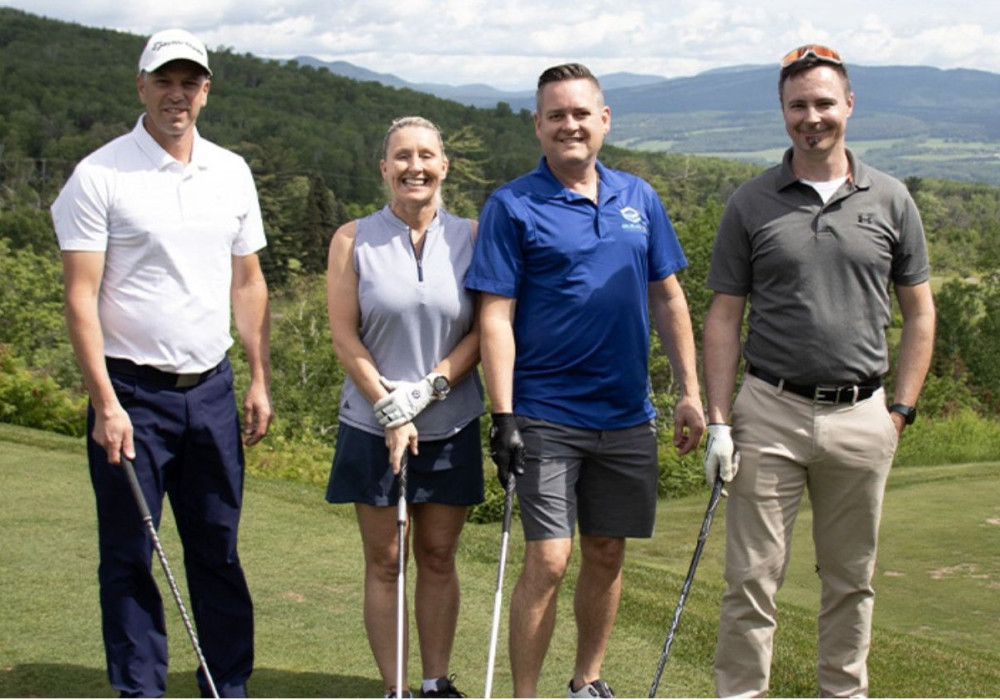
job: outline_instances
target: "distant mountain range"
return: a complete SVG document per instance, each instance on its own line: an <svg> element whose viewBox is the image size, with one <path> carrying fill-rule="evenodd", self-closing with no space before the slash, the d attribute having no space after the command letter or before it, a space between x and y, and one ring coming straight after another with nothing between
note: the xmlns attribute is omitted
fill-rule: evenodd
<svg viewBox="0 0 1000 700"><path fill-rule="evenodd" d="M1000 185L1000 74L968 69L943 70L929 67L882 67L852 66L850 74L856 101L848 132L849 145L871 163L900 177L919 176L982 181ZM654 75L615 73L599 77L612 113L611 143L631 148L708 155L765 163L775 162L788 142L780 115L777 91L777 72L773 66L732 66L689 77L669 79ZM343 61L327 62L304 56L294 59L301 65L308 65L353 79L424 92L471 106L492 108L502 101L515 111L534 108L534 91L503 91L484 84L452 85L408 82L390 74L377 73Z"/></svg>

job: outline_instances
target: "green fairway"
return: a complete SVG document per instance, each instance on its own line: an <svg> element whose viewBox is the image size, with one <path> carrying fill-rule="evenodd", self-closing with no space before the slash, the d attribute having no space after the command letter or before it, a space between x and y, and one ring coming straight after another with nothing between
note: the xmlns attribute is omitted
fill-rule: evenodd
<svg viewBox="0 0 1000 700"><path fill-rule="evenodd" d="M995 697L1000 684L1000 513L998 464L898 469L890 478L878 565L874 641L871 659L872 695L888 697ZM81 441L0 425L0 672L0 697L94 697L112 693L105 678L96 581L96 540L93 500ZM321 488L259 479L248 480L240 549L257 609L257 665L249 690L258 697L378 697L381 688L367 644L361 618L362 557L352 508L327 505ZM706 491L696 497L661 502L657 534L652 540L630 542L622 606L604 673L619 697L646 696L707 504ZM725 506L722 502L659 689L660 696L705 696L713 694L711 665L720 596ZM810 513L804 509L797 527L796 545L786 584L781 594L772 693L776 696L816 696L814 670L817 581L811 567ZM460 551L463 604L453 664L458 686L471 696L482 695L499 547L499 525L467 525ZM544 668L540 694L563 697L572 667L575 637L568 589L561 598L555 639ZM170 696L188 696L196 692L193 676L196 662L168 589L162 584L171 641ZM183 591L183 558L170 515L165 516L160 538ZM493 694L510 695L505 616ZM519 570L522 540L515 524L505 590L508 595ZM418 683L419 665L414 648L410 684Z"/></svg>

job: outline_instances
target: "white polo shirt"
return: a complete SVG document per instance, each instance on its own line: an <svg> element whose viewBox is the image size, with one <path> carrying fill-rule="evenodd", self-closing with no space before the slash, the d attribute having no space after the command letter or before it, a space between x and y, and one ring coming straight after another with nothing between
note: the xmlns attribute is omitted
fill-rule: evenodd
<svg viewBox="0 0 1000 700"><path fill-rule="evenodd" d="M106 355L178 373L202 372L219 364L231 344L230 315L231 256L250 255L266 245L260 209L251 172L241 157L195 135L191 161L186 167L166 153L145 130L141 116L133 131L112 141L80 162L50 209L61 250L106 252L105 269L98 303Z"/></svg>

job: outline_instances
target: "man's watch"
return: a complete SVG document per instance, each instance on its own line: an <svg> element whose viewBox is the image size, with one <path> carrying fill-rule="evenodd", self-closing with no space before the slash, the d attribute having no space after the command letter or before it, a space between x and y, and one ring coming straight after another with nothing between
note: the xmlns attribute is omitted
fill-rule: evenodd
<svg viewBox="0 0 1000 700"><path fill-rule="evenodd" d="M443 400L447 396L451 389L449 380L442 374L434 374L431 378L432 393L435 400Z"/></svg>
<svg viewBox="0 0 1000 700"><path fill-rule="evenodd" d="M910 425L915 421L917 414L917 407L898 403L890 406L889 408L889 412L894 412L900 414L904 419L906 425Z"/></svg>

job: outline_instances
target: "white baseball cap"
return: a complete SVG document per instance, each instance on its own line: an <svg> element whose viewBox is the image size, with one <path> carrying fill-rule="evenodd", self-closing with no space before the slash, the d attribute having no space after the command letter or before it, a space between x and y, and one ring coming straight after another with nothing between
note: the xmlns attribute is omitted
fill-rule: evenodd
<svg viewBox="0 0 1000 700"><path fill-rule="evenodd" d="M169 29L158 32L150 37L140 57L138 66L140 72L153 72L170 61L185 60L193 62L204 68L208 75L212 75L209 65L207 51L203 43L187 31L180 29Z"/></svg>

